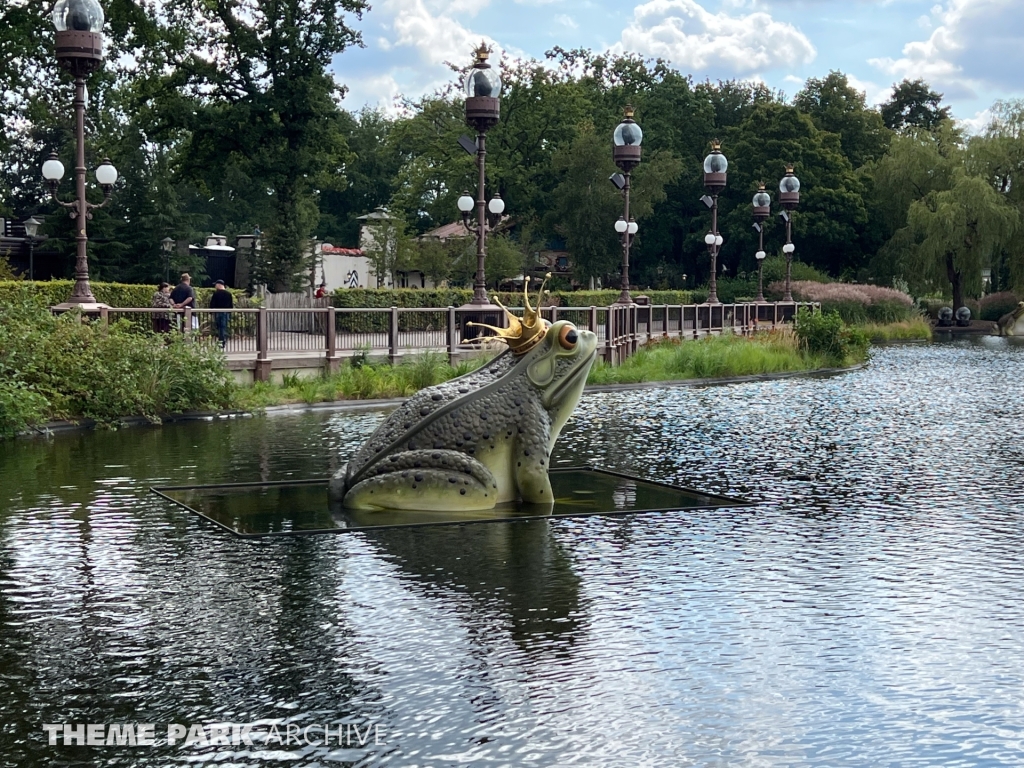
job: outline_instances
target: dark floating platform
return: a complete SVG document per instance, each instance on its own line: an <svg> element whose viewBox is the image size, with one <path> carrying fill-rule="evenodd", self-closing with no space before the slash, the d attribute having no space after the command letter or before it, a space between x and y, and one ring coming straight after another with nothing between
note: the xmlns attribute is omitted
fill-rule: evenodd
<svg viewBox="0 0 1024 768"><path fill-rule="evenodd" d="M152 487L152 491L226 530L241 537L254 537L352 532L392 528L545 519L599 515L621 515L675 510L751 506L750 502L734 498L713 495L591 467L557 468L549 472L555 501L552 507L519 503L500 505L492 510L469 512L410 511L387 510L369 512L346 509L328 502L328 480L318 480L188 486Z"/></svg>

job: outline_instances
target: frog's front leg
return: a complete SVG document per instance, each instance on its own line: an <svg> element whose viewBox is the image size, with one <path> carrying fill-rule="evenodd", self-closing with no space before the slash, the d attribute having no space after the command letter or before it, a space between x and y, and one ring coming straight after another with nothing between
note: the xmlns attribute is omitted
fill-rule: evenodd
<svg viewBox="0 0 1024 768"><path fill-rule="evenodd" d="M519 427L513 455L514 465L513 469L519 494L523 501L536 504L550 504L553 500L553 494L548 473L549 454L550 426L546 420L541 419L534 422L529 422Z"/></svg>
<svg viewBox="0 0 1024 768"><path fill-rule="evenodd" d="M494 508L498 496L497 482L492 473L480 462L464 453L448 450L418 450L397 453L382 460L348 490L343 501L345 507L363 510L390 509L436 511L468 511Z"/></svg>

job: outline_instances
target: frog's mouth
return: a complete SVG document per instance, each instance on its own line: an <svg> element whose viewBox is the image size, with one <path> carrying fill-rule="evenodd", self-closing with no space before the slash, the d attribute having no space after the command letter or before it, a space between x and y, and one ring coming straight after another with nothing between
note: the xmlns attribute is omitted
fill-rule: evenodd
<svg viewBox="0 0 1024 768"><path fill-rule="evenodd" d="M581 377L585 378L589 372L597 355L596 346L587 359L581 361L574 370L545 393L545 406L549 408L559 403L563 398L568 390L574 387L579 381Z"/></svg>

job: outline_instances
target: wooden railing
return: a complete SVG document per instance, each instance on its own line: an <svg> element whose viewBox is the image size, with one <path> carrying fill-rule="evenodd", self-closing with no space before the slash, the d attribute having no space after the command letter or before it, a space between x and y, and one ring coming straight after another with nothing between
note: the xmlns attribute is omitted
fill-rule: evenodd
<svg viewBox="0 0 1024 768"><path fill-rule="evenodd" d="M465 325L472 320L502 325L503 317L498 313L482 317L479 310L456 308L348 308L320 307L276 309L262 307L226 310L195 309L115 308L100 310L101 322L123 321L142 331L166 330L158 318L170 317L169 332L187 332L215 339L219 337L215 315L226 313L228 318L225 348L229 361L243 364L233 366L253 368L255 379L268 378L271 368L308 367L325 364L335 366L340 360L357 355L386 356L394 363L406 355L433 352L447 354L452 362L474 349L464 341L477 330ZM747 303L706 305L615 305L604 307L543 307L541 315L550 321L567 320L598 335L599 352L608 363L618 364L647 342L660 338L697 339L707 335L728 332L745 335L790 324L800 306L816 308L817 304L789 303Z"/></svg>

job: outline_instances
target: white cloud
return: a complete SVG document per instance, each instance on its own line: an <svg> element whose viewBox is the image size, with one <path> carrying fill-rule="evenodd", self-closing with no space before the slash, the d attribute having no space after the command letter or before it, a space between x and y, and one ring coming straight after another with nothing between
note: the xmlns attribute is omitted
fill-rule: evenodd
<svg viewBox="0 0 1024 768"><path fill-rule="evenodd" d="M578 29L578 25L573 18L566 14L559 14L553 17L553 21L569 29Z"/></svg>
<svg viewBox="0 0 1024 768"><path fill-rule="evenodd" d="M815 59L816 51L808 38L791 24L775 21L768 13L758 12L742 16L732 16L725 13L711 13L694 0L651 0L634 8L634 18L623 32L618 49L665 58L681 69L696 74L750 75L765 70L809 63Z"/></svg>
<svg viewBox="0 0 1024 768"><path fill-rule="evenodd" d="M448 62L470 62L473 50L482 39L497 49L495 41L487 36L474 33L467 29L449 13L457 13L464 2L450 3L445 6L447 12L435 12L422 0L385 0L382 6L393 18L390 27L394 35L390 42L394 46L409 46L416 49L424 63L441 64Z"/></svg>
<svg viewBox="0 0 1024 768"><path fill-rule="evenodd" d="M911 42L904 46L901 58L872 58L869 63L895 78L925 79L932 86L944 91L947 97L975 97L980 90L999 88L1020 92L1019 72L1024 65L1024 20L1020 0L948 0L945 6L935 6L932 10L937 25L928 40Z"/></svg>
<svg viewBox="0 0 1024 768"><path fill-rule="evenodd" d="M865 95L865 99L868 106L875 106L889 99L892 89L888 86L883 86L873 82L863 80L853 75L846 73L847 80L851 86Z"/></svg>
<svg viewBox="0 0 1024 768"><path fill-rule="evenodd" d="M989 126L993 117L992 109L986 109L976 113L974 117L959 121L960 125L965 128L968 133L976 135L985 131Z"/></svg>

